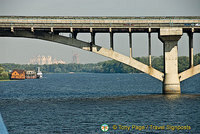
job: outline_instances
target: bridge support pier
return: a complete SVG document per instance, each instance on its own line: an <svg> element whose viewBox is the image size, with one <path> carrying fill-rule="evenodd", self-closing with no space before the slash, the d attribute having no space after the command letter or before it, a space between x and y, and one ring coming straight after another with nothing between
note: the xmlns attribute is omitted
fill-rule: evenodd
<svg viewBox="0 0 200 134"><path fill-rule="evenodd" d="M160 36L160 38L164 45L163 47L164 51L164 74L163 89L163 93L166 94L171 93L169 94L176 93L181 93L180 84L180 82L178 72L178 48L177 43L181 36Z"/></svg>
<svg viewBox="0 0 200 134"><path fill-rule="evenodd" d="M178 73L178 40L181 38L182 34L182 30L178 29L170 29L166 30L161 30L160 33L159 38L163 43L164 63L164 75L163 88L163 92L164 94L168 94L181 93L180 85L180 81Z"/></svg>

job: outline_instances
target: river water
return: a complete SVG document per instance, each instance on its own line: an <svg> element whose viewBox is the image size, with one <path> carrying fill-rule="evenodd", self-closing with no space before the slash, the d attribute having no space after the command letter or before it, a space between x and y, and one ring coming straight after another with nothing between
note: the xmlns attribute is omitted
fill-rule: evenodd
<svg viewBox="0 0 200 134"><path fill-rule="evenodd" d="M69 134L73 133L81 134L90 133L94 134L103 133L123 133L145 134L182 133L192 133L196 134L200 133L200 75L197 75L181 83L182 93L181 95L162 95L162 83L159 81L145 74L78 74L45 74L43 79L39 79L16 81L0 81L0 110L6 126L10 134ZM101 129L101 124L107 124L109 128L107 132L103 132Z"/></svg>

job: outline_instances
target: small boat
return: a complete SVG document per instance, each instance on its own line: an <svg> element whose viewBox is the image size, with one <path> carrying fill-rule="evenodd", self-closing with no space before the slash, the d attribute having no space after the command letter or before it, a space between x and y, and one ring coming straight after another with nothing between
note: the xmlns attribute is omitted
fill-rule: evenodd
<svg viewBox="0 0 200 134"><path fill-rule="evenodd" d="M36 79L37 77L36 72L33 70L29 70L27 71L26 72L26 79Z"/></svg>
<svg viewBox="0 0 200 134"><path fill-rule="evenodd" d="M37 78L42 78L42 72L40 71L40 67L38 67L37 74Z"/></svg>

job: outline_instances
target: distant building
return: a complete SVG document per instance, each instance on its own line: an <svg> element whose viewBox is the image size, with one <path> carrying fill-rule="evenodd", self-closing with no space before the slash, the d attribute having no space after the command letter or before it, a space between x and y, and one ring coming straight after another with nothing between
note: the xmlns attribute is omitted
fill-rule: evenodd
<svg viewBox="0 0 200 134"><path fill-rule="evenodd" d="M42 56L38 55L37 57L34 57L30 59L29 64L36 64L41 65L48 64L46 65L55 64L66 64L66 62L62 60L58 60L54 58L54 59L50 56Z"/></svg>
<svg viewBox="0 0 200 134"><path fill-rule="evenodd" d="M16 69L12 71L11 74L11 79L14 80L24 80L25 78L25 71L24 70L20 70Z"/></svg>
<svg viewBox="0 0 200 134"><path fill-rule="evenodd" d="M37 78L36 73L36 72L32 70L28 70L27 72L26 70L26 76L25 74L26 79L36 79Z"/></svg>
<svg viewBox="0 0 200 134"><path fill-rule="evenodd" d="M42 56L41 59L41 65L47 64L47 61L45 56Z"/></svg>
<svg viewBox="0 0 200 134"><path fill-rule="evenodd" d="M47 64L52 64L52 57L51 56L47 56L46 59Z"/></svg>
<svg viewBox="0 0 200 134"><path fill-rule="evenodd" d="M78 64L79 64L79 55L78 54L74 54L73 57L73 63Z"/></svg>

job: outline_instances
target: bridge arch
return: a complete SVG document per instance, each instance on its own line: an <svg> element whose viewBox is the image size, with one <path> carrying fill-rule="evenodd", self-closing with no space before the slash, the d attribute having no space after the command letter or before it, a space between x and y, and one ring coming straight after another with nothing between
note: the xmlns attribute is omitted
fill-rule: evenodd
<svg viewBox="0 0 200 134"><path fill-rule="evenodd" d="M22 31L17 31L13 32L7 31L3 31L5 32L0 32L0 36L3 37L20 37L38 39L54 42L70 46L78 48L84 50L88 51L104 56L115 60L130 66L135 68L161 81L163 81L164 74L161 72L157 70L152 67L138 61L131 57L126 56L115 51L111 49L104 48L95 44L93 44L86 42L73 38L68 37L57 34L46 32L40 32Z"/></svg>
<svg viewBox="0 0 200 134"><path fill-rule="evenodd" d="M54 16L0 16L0 37L19 37L32 38L44 40L58 43L74 47L95 53L115 60L135 68L154 77L155 78L163 82L163 93L181 93L180 82L199 73L200 73L200 64L194 66L193 61L194 61L193 54L193 33L200 33L200 29L199 27L200 21L200 17L194 16L188 16L176 17L172 16L166 17L102 17L84 17L62 16L63 17ZM134 59L132 55L132 33L148 33L148 49L149 47L148 57L149 65L146 65ZM158 39L162 42L163 46L164 73L161 72L155 69L151 66L151 33L156 33L154 32L158 33ZM187 33L189 38L189 61L190 68L183 72L179 73L178 70L178 40L182 37L183 33ZM114 33L129 33L129 45L130 57L126 56L114 51ZM99 46L95 43L95 33L110 33L110 49ZM76 39L78 33L91 33L91 43L86 42ZM66 37L58 34L63 32L66 33L71 33L72 38Z"/></svg>

